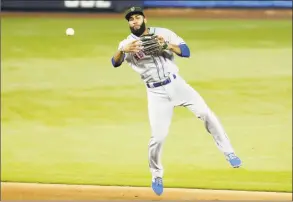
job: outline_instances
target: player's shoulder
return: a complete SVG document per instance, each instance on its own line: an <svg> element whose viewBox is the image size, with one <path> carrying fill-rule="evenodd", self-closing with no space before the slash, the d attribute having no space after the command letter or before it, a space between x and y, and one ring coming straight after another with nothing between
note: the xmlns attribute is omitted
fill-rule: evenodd
<svg viewBox="0 0 293 202"><path fill-rule="evenodd" d="M128 35L128 36L120 41L121 44L128 43L137 39L131 34Z"/></svg>
<svg viewBox="0 0 293 202"><path fill-rule="evenodd" d="M125 40L130 41L131 40L135 40L136 39L134 35L133 34L129 34L126 38Z"/></svg>
<svg viewBox="0 0 293 202"><path fill-rule="evenodd" d="M170 34L174 33L171 29L162 27L150 27L150 32L152 32L156 34L160 34L158 35L163 34Z"/></svg>

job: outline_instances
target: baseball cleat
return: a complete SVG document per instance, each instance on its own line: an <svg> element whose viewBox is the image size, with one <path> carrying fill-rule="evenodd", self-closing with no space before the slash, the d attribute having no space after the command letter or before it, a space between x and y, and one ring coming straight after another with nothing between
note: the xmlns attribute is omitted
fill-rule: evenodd
<svg viewBox="0 0 293 202"><path fill-rule="evenodd" d="M159 196L163 193L163 179L159 177L155 178L152 182L152 188L155 193Z"/></svg>
<svg viewBox="0 0 293 202"><path fill-rule="evenodd" d="M240 158L235 155L235 153L227 153L229 154L225 154L227 161L229 161L229 162L233 168L238 168L240 167L242 162L241 162Z"/></svg>

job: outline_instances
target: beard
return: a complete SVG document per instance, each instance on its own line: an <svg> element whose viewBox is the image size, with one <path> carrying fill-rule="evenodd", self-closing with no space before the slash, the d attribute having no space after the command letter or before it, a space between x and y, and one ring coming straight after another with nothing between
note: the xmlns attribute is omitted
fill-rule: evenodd
<svg viewBox="0 0 293 202"><path fill-rule="evenodd" d="M143 22L139 29L135 29L134 27L130 27L131 33L138 37L141 36L146 29L145 22Z"/></svg>

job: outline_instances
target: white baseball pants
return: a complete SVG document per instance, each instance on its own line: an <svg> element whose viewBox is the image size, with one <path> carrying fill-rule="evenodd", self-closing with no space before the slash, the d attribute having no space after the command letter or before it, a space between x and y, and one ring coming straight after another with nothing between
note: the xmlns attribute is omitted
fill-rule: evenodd
<svg viewBox="0 0 293 202"><path fill-rule="evenodd" d="M147 88L148 106L149 119L151 128L151 136L149 144L149 166L153 178L158 177L163 177L163 167L161 162L162 146L168 133L172 118L174 107L181 106L188 108L196 116L203 121L207 132L211 134L219 150L224 153L230 153L234 151L230 142L221 124L215 115L207 105L203 99L196 90L195 90L188 84L176 73L176 78L170 77L172 81L166 85L154 88Z"/></svg>

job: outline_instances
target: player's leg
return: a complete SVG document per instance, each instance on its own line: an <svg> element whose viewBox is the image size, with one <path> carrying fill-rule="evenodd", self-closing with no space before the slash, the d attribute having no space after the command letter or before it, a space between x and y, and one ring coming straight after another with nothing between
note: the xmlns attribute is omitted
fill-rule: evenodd
<svg viewBox="0 0 293 202"><path fill-rule="evenodd" d="M241 163L240 159L236 156L234 150L228 137L223 127L218 118L215 114L209 107L204 100L197 91L193 89L190 85L183 81L184 90L182 88L183 96L185 101L182 105L186 107L196 115L200 119L203 121L207 132L211 134L219 150L225 155L227 159L233 167L240 167Z"/></svg>
<svg viewBox="0 0 293 202"><path fill-rule="evenodd" d="M170 101L169 101L168 97L158 93L154 92L148 92L148 108L149 118L151 129L151 136L148 147L149 153L149 165L150 171L152 175L152 187L156 194L160 195L163 191L163 185L162 181L163 175L163 166L161 162L162 153L162 149L164 141L168 134L171 121L173 114L174 107Z"/></svg>

